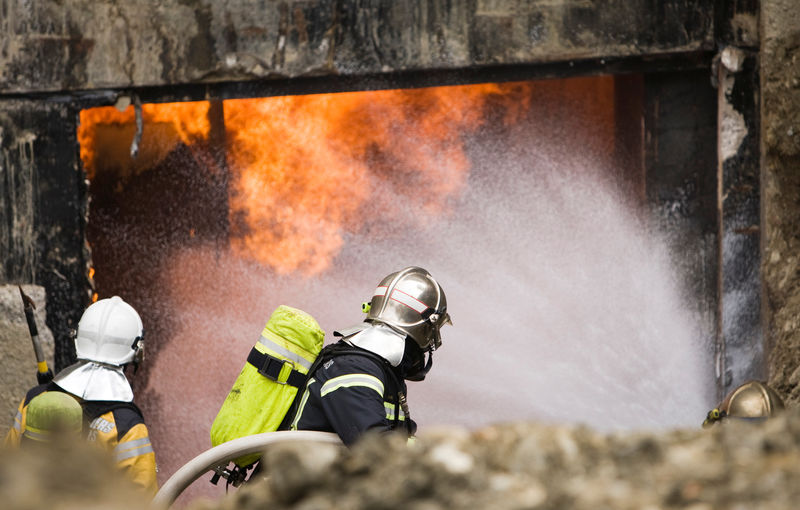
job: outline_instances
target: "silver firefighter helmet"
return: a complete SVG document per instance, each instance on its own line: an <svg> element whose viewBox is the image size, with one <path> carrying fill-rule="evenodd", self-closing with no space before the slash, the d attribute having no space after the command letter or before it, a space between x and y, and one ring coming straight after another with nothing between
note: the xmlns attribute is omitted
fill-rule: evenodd
<svg viewBox="0 0 800 510"><path fill-rule="evenodd" d="M366 321L383 323L406 334L423 350L436 350L441 344L440 327L445 324L452 324L447 309L446 297L442 288L426 269L412 266L386 276L378 285L371 300Z"/></svg>

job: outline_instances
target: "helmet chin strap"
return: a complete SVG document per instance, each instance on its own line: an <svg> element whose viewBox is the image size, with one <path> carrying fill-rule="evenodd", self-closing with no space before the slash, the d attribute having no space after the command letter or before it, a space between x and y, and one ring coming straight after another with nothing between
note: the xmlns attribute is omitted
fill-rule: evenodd
<svg viewBox="0 0 800 510"><path fill-rule="evenodd" d="M427 360L422 368L411 374L404 375L404 378L409 381L418 382L424 380L427 374L432 367L432 350L428 349L422 354L424 357L427 352Z"/></svg>
<svg viewBox="0 0 800 510"><path fill-rule="evenodd" d="M135 375L138 371L139 366L144 360L145 355L144 346L144 332L142 329L142 334L136 337L132 344L130 348L134 350L134 354L132 362L133 364L133 374Z"/></svg>

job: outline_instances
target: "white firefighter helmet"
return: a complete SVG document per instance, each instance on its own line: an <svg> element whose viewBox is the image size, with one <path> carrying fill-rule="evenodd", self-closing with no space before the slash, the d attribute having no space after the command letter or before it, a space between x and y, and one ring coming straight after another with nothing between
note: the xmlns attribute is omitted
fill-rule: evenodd
<svg viewBox="0 0 800 510"><path fill-rule="evenodd" d="M79 360L87 360L119 366L139 360L143 353L143 325L140 317L134 308L119 297L115 297L99 300L88 307L83 314L79 323L75 340L76 353Z"/></svg>
<svg viewBox="0 0 800 510"><path fill-rule="evenodd" d="M440 326L451 323L447 308L447 302L442 288L426 269L412 266L386 276L378 285L370 302L366 321L383 323L407 335L423 350L433 350L441 346Z"/></svg>

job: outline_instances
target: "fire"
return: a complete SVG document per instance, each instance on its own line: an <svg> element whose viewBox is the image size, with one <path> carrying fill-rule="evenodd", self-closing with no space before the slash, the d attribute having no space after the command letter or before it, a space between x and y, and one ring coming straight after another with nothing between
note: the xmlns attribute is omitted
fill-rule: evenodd
<svg viewBox="0 0 800 510"><path fill-rule="evenodd" d="M112 160L121 168L123 176L138 169L145 169L157 163L173 149L177 143L183 143L190 146L207 138L209 133L208 102L186 102L188 103L142 104L142 117L144 126L141 143L142 152L135 162L130 155L130 147L135 135L135 111L133 106L127 107L123 112L112 106L88 109L80 111L80 123L77 135L80 146L80 157L89 178L93 178L98 167L98 162Z"/></svg>
<svg viewBox="0 0 800 510"><path fill-rule="evenodd" d="M430 217L448 214L450 204L463 192L471 167L465 152L463 135L483 125L487 103L502 104L506 122L511 122L528 107L531 92L527 84L484 84L480 85L264 98L224 101L224 115L229 173L230 241L233 251L271 267L278 273L300 272L310 275L324 271L341 250L347 234L425 223ZM124 173L143 171L167 155L179 142L192 147L207 143L210 130L208 102L143 105L144 128L139 158L132 160L128 151L135 132L133 107L121 112L110 106L82 111L78 138L81 145L81 159L91 179L96 173L99 161L120 161ZM102 153L108 138L115 134L117 146L113 155Z"/></svg>

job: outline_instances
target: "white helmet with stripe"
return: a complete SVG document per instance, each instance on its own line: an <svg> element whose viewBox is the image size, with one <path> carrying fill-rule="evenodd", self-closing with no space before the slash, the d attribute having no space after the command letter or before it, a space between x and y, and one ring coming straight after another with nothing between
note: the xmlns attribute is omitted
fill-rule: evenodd
<svg viewBox="0 0 800 510"><path fill-rule="evenodd" d="M423 350L435 350L442 344L439 330L443 324L452 324L448 313L445 295L442 288L426 269L412 266L386 276L379 284L372 298L366 321L383 323L407 335Z"/></svg>
<svg viewBox="0 0 800 510"><path fill-rule="evenodd" d="M87 360L119 366L138 360L143 351L143 326L140 316L132 306L125 302L118 295L111 298L99 300L88 307L83 314L79 323L75 340L76 353L79 360Z"/></svg>

